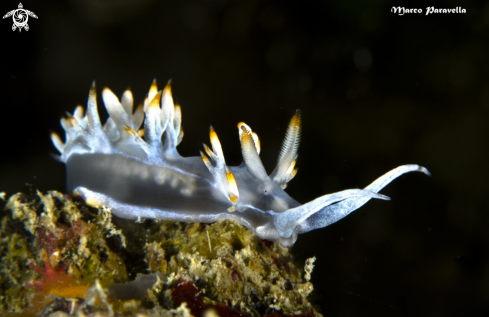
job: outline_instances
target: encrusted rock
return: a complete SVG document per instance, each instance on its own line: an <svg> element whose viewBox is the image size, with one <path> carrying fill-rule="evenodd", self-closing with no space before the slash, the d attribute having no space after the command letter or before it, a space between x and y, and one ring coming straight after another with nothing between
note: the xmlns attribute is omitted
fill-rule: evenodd
<svg viewBox="0 0 489 317"><path fill-rule="evenodd" d="M310 280L314 259L306 260L305 273L295 265L288 249L277 244L261 240L244 227L230 220L220 221L209 225L196 223L190 224L149 220L140 222L112 217L109 210L89 207L82 202L52 190L45 194L38 192L34 195L16 194L9 198L6 205L7 215L1 220L0 247L0 312L21 312L27 315L56 316L67 316L76 312L80 316L224 316L259 316L272 314L285 315L320 316L308 300L313 288Z"/></svg>

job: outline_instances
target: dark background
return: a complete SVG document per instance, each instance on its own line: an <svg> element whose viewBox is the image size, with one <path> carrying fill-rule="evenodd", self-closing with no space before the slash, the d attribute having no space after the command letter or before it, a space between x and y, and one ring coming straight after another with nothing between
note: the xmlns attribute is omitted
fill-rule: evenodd
<svg viewBox="0 0 489 317"><path fill-rule="evenodd" d="M393 201L372 201L339 223L300 236L292 251L300 261L315 255L317 259L313 276L318 302L325 316L487 316L489 312L489 213L487 199L489 128L489 4L485 1L449 1L413 2L344 0L340 1L240 1L210 0L196 1L116 0L26 1L21 3L40 18L29 20L30 31L11 31L12 18L1 20L1 141L0 190L11 194L24 189L27 182L43 190L64 190L64 166L49 156L56 151L50 142L49 131L62 132L58 119L79 104L85 105L92 80L96 79L99 93L107 85L119 96L130 85L138 102L143 100L153 78L157 78L161 87L172 77L174 97L182 105L185 136L179 150L183 156L195 156L208 139L208 127L212 122L221 140L228 164L239 165L241 157L236 124L243 120L259 134L262 142L262 160L269 173L273 170L288 121L298 107L303 113L303 134L298 163L299 172L286 191L302 203L324 194L349 188L361 188L394 167L410 163L422 164L432 172L431 178L416 172L401 177L382 191ZM462 6L467 14L407 14L400 17L389 12L396 5L414 8ZM18 1L4 0L0 6L1 15L18 7Z"/></svg>

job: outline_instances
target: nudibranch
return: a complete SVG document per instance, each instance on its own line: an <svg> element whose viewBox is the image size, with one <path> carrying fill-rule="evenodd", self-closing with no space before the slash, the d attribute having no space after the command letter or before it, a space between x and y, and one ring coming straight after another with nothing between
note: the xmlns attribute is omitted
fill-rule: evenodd
<svg viewBox="0 0 489 317"><path fill-rule="evenodd" d="M210 126L210 140L211 148L204 144L200 157L181 157L176 147L183 139L181 107L173 102L170 83L160 92L154 80L145 101L133 111L133 96L130 90L125 91L120 100L107 87L103 90L102 97L109 116L105 124L101 124L97 108L95 83L91 87L85 116L83 107L78 106L72 115L62 119L61 124L66 134L64 144L56 133L52 133L52 140L67 168L67 189L83 197L89 205L109 207L113 214L119 217L137 219L149 218L176 221L209 223L224 219L232 219L252 230L259 238L278 242L288 247L295 243L298 234L327 226L343 218L373 198L388 200L389 198L378 193L383 187L402 174L413 171L419 171L429 175L428 169L417 165L402 165L388 172L363 189L350 189L322 196L302 205L288 195L284 190L288 182L297 174L296 163L301 131L301 117L299 109L290 121L275 170L268 176L260 158L260 140L246 123L238 123L243 163L236 167L227 166L218 137L214 129Z"/></svg>

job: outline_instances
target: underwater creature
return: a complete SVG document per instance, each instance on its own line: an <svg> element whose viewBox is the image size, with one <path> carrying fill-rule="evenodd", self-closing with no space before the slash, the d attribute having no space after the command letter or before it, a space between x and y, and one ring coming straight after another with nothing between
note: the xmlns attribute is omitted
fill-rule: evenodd
<svg viewBox="0 0 489 317"><path fill-rule="evenodd" d="M52 133L52 140L67 168L67 188L84 198L89 205L108 207L118 217L136 219L148 218L187 222L211 223L223 219L232 219L250 229L260 238L278 242L288 247L295 243L298 234L327 226L343 218L373 198L388 200L389 198L378 193L383 187L402 174L413 171L419 171L429 175L427 168L416 165L403 165L386 173L364 189L350 189L322 196L302 205L284 191L288 183L297 173L296 164L301 128L301 118L299 109L290 121L275 170L268 175L259 157L260 143L258 136L246 123L238 123L239 135L244 162L238 167L228 167L216 131L210 126L210 141L212 149L205 145L200 157L181 157L176 148L183 138L181 123L181 108L173 102L170 83L160 92L154 80L145 102L133 111L133 96L130 90L125 91L120 101L108 88L103 89L102 97L110 117L102 127L97 109L95 84L91 86L86 114L81 106L76 107L74 114L60 120L66 134L64 144L56 133ZM140 128L144 119L144 129Z"/></svg>

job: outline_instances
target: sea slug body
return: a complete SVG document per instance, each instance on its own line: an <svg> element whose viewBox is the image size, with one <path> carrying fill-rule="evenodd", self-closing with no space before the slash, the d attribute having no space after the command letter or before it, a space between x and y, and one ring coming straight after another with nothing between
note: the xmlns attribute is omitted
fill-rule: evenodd
<svg viewBox="0 0 489 317"><path fill-rule="evenodd" d="M200 157L181 157L176 148L183 138L180 106L173 103L170 83L160 92L154 81L144 102L133 112L133 94L127 89L120 100L107 88L103 89L102 97L109 116L105 124L101 124L97 108L95 84L90 90L86 114L81 106L77 107L72 115L60 121L66 135L64 144L56 134L52 133L52 141L61 154L60 159L67 165L67 187L83 197L88 204L109 207L116 216L135 219L148 218L177 221L210 223L222 219L232 219L252 230L259 238L278 242L288 247L295 243L298 234L327 226L343 218L373 198L388 200L389 198L377 192L403 173L418 171L430 175L426 168L416 165L403 165L386 173L364 189L350 189L322 196L302 205L288 195L284 190L297 171L295 167L300 137L301 121L300 110L293 116L288 127L275 170L268 176L259 157L260 143L258 136L249 126L243 123L238 124L239 135L244 163L236 167L227 166L218 136L211 126L210 131L211 148L205 145Z"/></svg>

